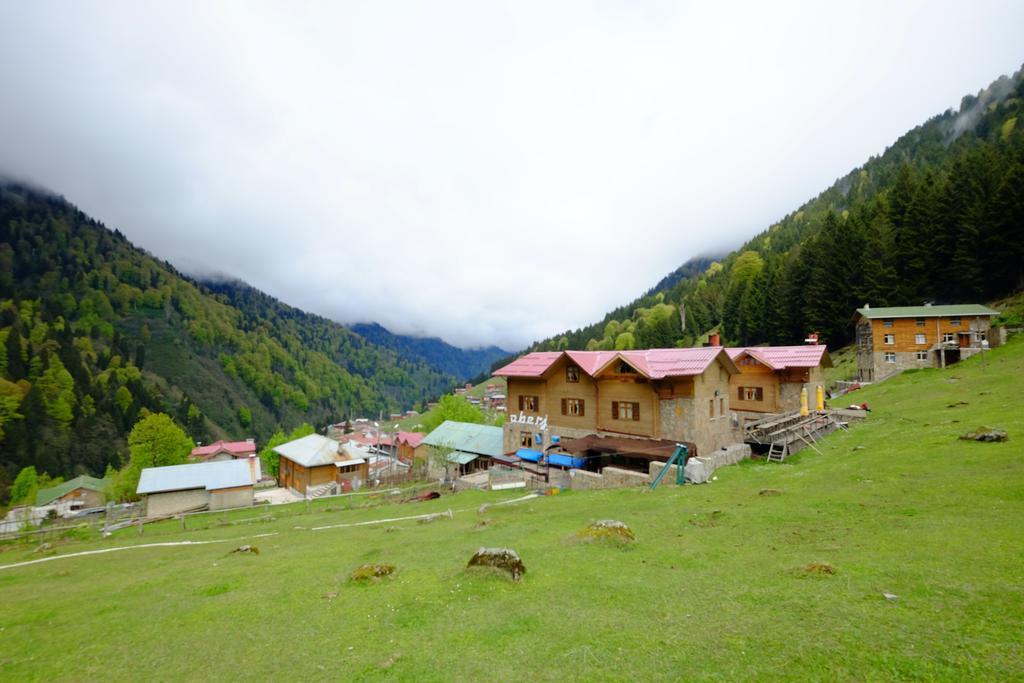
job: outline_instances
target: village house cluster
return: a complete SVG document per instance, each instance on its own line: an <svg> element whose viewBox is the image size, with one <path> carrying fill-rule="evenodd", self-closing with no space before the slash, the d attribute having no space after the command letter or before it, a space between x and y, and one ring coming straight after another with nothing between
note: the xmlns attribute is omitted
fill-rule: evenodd
<svg viewBox="0 0 1024 683"><path fill-rule="evenodd" d="M254 440L220 441L194 448L188 464L143 469L137 489L149 518L254 505L257 489L278 486L296 499L350 492L411 477L455 478L460 485L498 488L523 485L526 479L569 482L571 472L617 472L620 480L633 484L656 472L682 444L689 456L710 463L722 453L730 463L754 447L770 445L768 459L779 443L802 448L815 429L837 423L825 408L825 369L833 365L828 350L812 335L804 345L725 348L714 334L704 347L615 351L564 351L527 353L493 373L506 383L490 382L482 393L471 394L471 384L453 392L490 411L508 411L504 427L447 421L430 433L388 430L366 418L327 426L324 434L312 434L275 447L279 465L276 479L264 473ZM947 366L1004 342L1003 330L991 328L996 311L976 304L873 308L867 304L855 312L857 377L860 382L879 381L908 368ZM38 493L35 506L14 510L3 523L16 526L48 516L72 516L103 509L108 481L81 476ZM411 411L390 416L393 420L417 415Z"/></svg>

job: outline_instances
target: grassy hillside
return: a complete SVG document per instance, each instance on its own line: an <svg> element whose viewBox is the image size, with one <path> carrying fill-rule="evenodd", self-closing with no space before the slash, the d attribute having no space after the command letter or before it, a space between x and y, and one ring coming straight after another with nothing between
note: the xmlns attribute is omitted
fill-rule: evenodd
<svg viewBox="0 0 1024 683"><path fill-rule="evenodd" d="M67 542L57 553L160 541L234 539L230 543L144 549L67 559L0 571L4 614L0 653L5 678L16 680L68 678L233 678L452 680L835 679L1014 680L1024 676L1024 576L1022 572L1024 508L1024 420L1018 378L1024 371L1024 338L946 371L924 369L862 390L857 398L874 408L868 421L822 441L820 455L810 450L779 465L751 462L718 471L717 481L698 487L572 492L477 512L480 503L509 499L517 493L467 493L426 503L369 509L275 512L276 522L183 532L175 521L151 529L141 538L129 529L108 539ZM522 584L463 568L479 546L509 546L519 551L528 569ZM638 539L631 547L580 544L574 535L588 523L606 517L631 524ZM393 517L453 509L455 517L423 525L412 521L313 531L314 526ZM364 587L346 582L347 573L364 562L389 562L399 567L395 577ZM1003 428L1011 435L1008 443L960 442L956 436L983 423ZM0 565L47 556L16 544L0 551ZM228 554L229 549L246 542L258 544L260 555Z"/></svg>

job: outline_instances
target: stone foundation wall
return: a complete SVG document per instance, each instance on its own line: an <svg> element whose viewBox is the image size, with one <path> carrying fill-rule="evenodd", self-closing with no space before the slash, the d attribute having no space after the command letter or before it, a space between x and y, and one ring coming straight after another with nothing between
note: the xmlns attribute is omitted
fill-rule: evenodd
<svg viewBox="0 0 1024 683"><path fill-rule="evenodd" d="M751 456L751 449L749 445L741 443L736 443L704 456L700 456L688 459L685 469L686 481L690 483L705 483L718 468L734 464ZM672 465L659 485L675 485L678 465ZM649 467L649 477L651 482L666 465L661 462L650 462Z"/></svg>
<svg viewBox="0 0 1024 683"><path fill-rule="evenodd" d="M600 474L579 469L569 470L570 488L574 490L586 490L612 488L619 488L649 485L650 477L645 473L613 467L604 467Z"/></svg>

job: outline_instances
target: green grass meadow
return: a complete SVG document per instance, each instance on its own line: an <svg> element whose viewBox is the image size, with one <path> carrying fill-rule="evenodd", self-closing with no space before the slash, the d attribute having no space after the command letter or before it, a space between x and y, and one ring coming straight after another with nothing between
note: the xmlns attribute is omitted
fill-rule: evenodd
<svg viewBox="0 0 1024 683"><path fill-rule="evenodd" d="M466 492L433 501L349 509L273 510L273 521L221 526L182 531L176 521L98 538L58 542L57 555L134 544L232 539L218 544L133 549L0 570L0 677L4 680L463 680L1014 680L1024 673L1024 335L1009 345L949 369L912 372L857 392L850 402L871 404L870 419L780 464L751 461L725 469L708 485L563 493L477 512L480 505L518 497L522 492ZM464 569L472 553L483 545L517 549L528 569L520 584L493 572ZM619 519L632 526L637 542L627 546L582 543L576 535L592 520ZM395 564L395 575L364 586L346 580L351 570L368 561ZM413 520L315 531L314 527L450 510L455 516L425 524ZM980 425L1004 428L1011 436L1007 443L960 442L956 436ZM0 566L47 556L33 544L0 545ZM229 553L244 542L258 546L259 554Z"/></svg>

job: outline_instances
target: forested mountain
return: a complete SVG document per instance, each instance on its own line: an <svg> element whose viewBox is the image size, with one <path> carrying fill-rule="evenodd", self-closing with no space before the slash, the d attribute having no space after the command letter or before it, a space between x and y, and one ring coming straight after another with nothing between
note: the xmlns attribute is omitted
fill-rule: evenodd
<svg viewBox="0 0 1024 683"><path fill-rule="evenodd" d="M721 260L673 282L671 277L642 298L609 314L601 323L538 342L529 350L569 348L635 348L694 344L707 330L719 327L726 342L740 345L800 343L808 332L818 331L831 348L851 341L854 309L866 303L877 306L989 301L1024 288L1024 119L1024 73L1024 69L1009 77L1003 76L975 96L964 97L958 110L948 110L905 134L883 153L836 181L832 186Z"/></svg>
<svg viewBox="0 0 1024 683"><path fill-rule="evenodd" d="M31 464L53 476L102 475L107 465L119 466L126 454L125 437L143 409L170 413L196 441L253 436L263 441L279 426L290 428L304 421L318 426L347 416L392 411L449 391L457 378L392 350L375 345L344 326L292 308L248 286L209 287L191 279L132 245L123 235L94 221L61 198L17 184L0 182L0 496L18 469Z"/></svg>
<svg viewBox="0 0 1024 683"><path fill-rule="evenodd" d="M496 360L508 356L509 352L495 346L476 349L463 349L450 345L438 338L425 338L394 334L377 323L361 323L350 326L352 330L373 344L396 351L404 358L421 360L432 367L463 380L475 377L488 370Z"/></svg>

